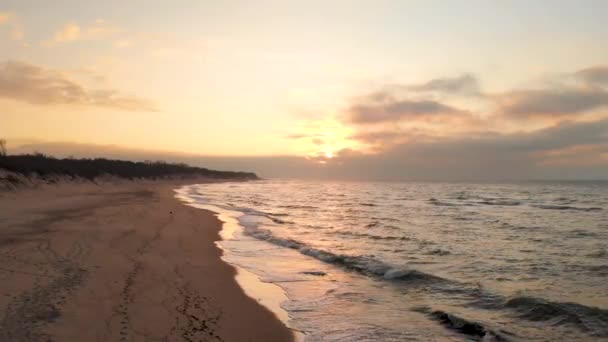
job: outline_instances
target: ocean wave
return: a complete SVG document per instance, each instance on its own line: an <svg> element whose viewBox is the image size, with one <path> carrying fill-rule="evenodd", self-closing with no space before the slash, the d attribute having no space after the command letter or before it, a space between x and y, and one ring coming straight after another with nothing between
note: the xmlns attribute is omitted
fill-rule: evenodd
<svg viewBox="0 0 608 342"><path fill-rule="evenodd" d="M443 256L451 254L449 251L438 248L431 250L425 253L425 254L430 255L434 255Z"/></svg>
<svg viewBox="0 0 608 342"><path fill-rule="evenodd" d="M588 257L595 258L601 258L608 257L608 250L604 249L601 249L587 254Z"/></svg>
<svg viewBox="0 0 608 342"><path fill-rule="evenodd" d="M289 214L287 213L265 213L270 216L280 217L289 216Z"/></svg>
<svg viewBox="0 0 608 342"><path fill-rule="evenodd" d="M588 211L599 211L603 210L603 208L597 207L579 207L564 205L558 205L542 204L538 204L536 205L531 205L534 207L542 209L555 210L567 210Z"/></svg>
<svg viewBox="0 0 608 342"><path fill-rule="evenodd" d="M504 298L496 296L484 296L472 304L485 309L498 310L509 310L515 312L518 318L536 322L547 322L554 326L565 325L575 327L592 335L597 336L608 337L608 310L584 305L576 303L550 301L543 298L522 296L510 298Z"/></svg>
<svg viewBox="0 0 608 342"><path fill-rule="evenodd" d="M514 297L508 299L496 294L486 293L483 289L479 289L470 295L478 296L477 300L470 302L477 307L490 310L507 310L512 312L520 319L536 322L548 323L552 326L563 326L572 327L594 336L603 338L608 337L608 310L569 302L557 302L535 297ZM449 327L458 330L463 327L472 334L481 333L488 330L481 324L469 321L442 311L430 311L430 308L419 308L414 310L432 315ZM455 292L460 292L463 288L454 288ZM493 333L499 337L505 339L504 335Z"/></svg>
<svg viewBox="0 0 608 342"><path fill-rule="evenodd" d="M594 232L578 229L576 230L574 230L568 233L568 236L572 238L593 238L597 236L598 234Z"/></svg>
<svg viewBox="0 0 608 342"><path fill-rule="evenodd" d="M387 280L415 280L426 281L443 282L447 280L434 275L433 275L419 271L414 269L398 268L391 268L383 274L383 278Z"/></svg>
<svg viewBox="0 0 608 342"><path fill-rule="evenodd" d="M262 217L266 218L278 224L293 224L294 222L279 218L280 217L287 217L290 215L286 213L278 213L268 212L242 207L234 207L229 210L235 210L240 212L246 215Z"/></svg>
<svg viewBox="0 0 608 342"><path fill-rule="evenodd" d="M274 223L281 224L292 224L295 222L280 219L275 217L269 217Z"/></svg>
<svg viewBox="0 0 608 342"><path fill-rule="evenodd" d="M279 208L292 209L317 209L320 207L308 205L278 205Z"/></svg>
<svg viewBox="0 0 608 342"><path fill-rule="evenodd" d="M517 206L521 204L521 202L516 200L493 199L484 199L483 201L479 201L475 203L486 205L503 206Z"/></svg>
<svg viewBox="0 0 608 342"><path fill-rule="evenodd" d="M482 200L487 199L477 194L475 194L465 191L461 191L459 192L452 193L447 195L447 198L459 200Z"/></svg>
<svg viewBox="0 0 608 342"><path fill-rule="evenodd" d="M425 314L432 319L438 322L446 328L467 336L467 340L478 341L508 341L511 340L504 335L514 335L505 331L498 332L491 329L479 322L474 321L440 310L433 310L429 307L423 306L413 308L411 310Z"/></svg>
<svg viewBox="0 0 608 342"><path fill-rule="evenodd" d="M438 205L450 206L453 205L469 205L467 206L476 205L483 205L506 206L513 206L522 205L521 201L516 200L507 198L497 197L499 198L488 197L484 197L476 195L471 195L463 193L458 193L456 194L448 195L447 198L453 200L459 201L458 203L446 202L439 201L435 198L431 198L429 201Z"/></svg>
<svg viewBox="0 0 608 342"><path fill-rule="evenodd" d="M262 240L281 246L297 250L302 254L309 256L321 261L342 267L349 270L358 272L365 275L382 278L386 280L440 282L447 282L446 279L405 267L401 268L392 266L372 257L364 256L353 256L338 254L309 246L304 243L293 239L276 237L269 230L259 229L249 227L245 229L246 234L255 238Z"/></svg>
<svg viewBox="0 0 608 342"><path fill-rule="evenodd" d="M457 203L445 202L438 200L435 198L431 198L427 201L430 203L436 206L461 206L464 204Z"/></svg>
<svg viewBox="0 0 608 342"><path fill-rule="evenodd" d="M608 275L608 265L593 265L587 267L587 270L596 275L603 276L604 276Z"/></svg>
<svg viewBox="0 0 608 342"><path fill-rule="evenodd" d="M349 230L339 230L334 232L334 233L347 236L352 236L360 238L366 238L374 240L383 240L392 241L394 240L407 241L411 240L411 238L404 236L381 235L378 235L366 233L361 233Z"/></svg>
<svg viewBox="0 0 608 342"><path fill-rule="evenodd" d="M572 325L598 336L608 337L608 310L567 302L553 302L534 297L516 297L509 300L504 304L506 308L510 308L518 312L519 316L534 321L550 321L555 325L561 325L563 324Z"/></svg>

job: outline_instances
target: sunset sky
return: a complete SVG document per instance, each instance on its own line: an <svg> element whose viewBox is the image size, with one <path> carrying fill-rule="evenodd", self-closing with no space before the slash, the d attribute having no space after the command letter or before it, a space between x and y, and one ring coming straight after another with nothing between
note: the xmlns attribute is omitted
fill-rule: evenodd
<svg viewBox="0 0 608 342"><path fill-rule="evenodd" d="M0 9L0 133L16 151L31 149L78 155L109 154L140 157L150 154L226 168L240 167L275 176L298 176L309 171L344 178L519 178L601 178L608 173L608 1L200 1L66 1L1 0Z"/></svg>

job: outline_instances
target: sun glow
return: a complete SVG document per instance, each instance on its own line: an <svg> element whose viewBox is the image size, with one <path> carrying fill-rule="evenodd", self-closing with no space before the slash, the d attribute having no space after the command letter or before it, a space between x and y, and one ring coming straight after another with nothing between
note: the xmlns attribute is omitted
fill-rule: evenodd
<svg viewBox="0 0 608 342"><path fill-rule="evenodd" d="M333 159L339 157L340 152L347 150L362 150L363 146L358 142L351 138L353 133L351 128L345 126L333 118L319 120L300 124L295 134L291 134L291 138L295 141L293 147L296 153L310 158Z"/></svg>

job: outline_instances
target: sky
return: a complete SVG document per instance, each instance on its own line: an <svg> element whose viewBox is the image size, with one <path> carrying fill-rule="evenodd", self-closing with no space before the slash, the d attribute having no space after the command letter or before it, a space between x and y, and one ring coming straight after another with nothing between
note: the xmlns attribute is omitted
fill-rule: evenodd
<svg viewBox="0 0 608 342"><path fill-rule="evenodd" d="M608 60L608 25L604 25L608 2L600 0L497 1L339 1L146 1L0 0L0 137L8 140L9 153L39 151L60 156L105 156L129 159L156 158L226 169L252 170L269 177L302 177L352 179L608 179Z"/></svg>

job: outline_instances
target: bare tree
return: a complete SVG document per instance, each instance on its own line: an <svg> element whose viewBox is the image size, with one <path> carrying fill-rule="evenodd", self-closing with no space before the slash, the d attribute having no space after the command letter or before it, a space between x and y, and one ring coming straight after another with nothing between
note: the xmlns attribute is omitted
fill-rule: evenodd
<svg viewBox="0 0 608 342"><path fill-rule="evenodd" d="M0 156L6 156L7 154L7 150L6 145L7 143L5 139L0 139Z"/></svg>

